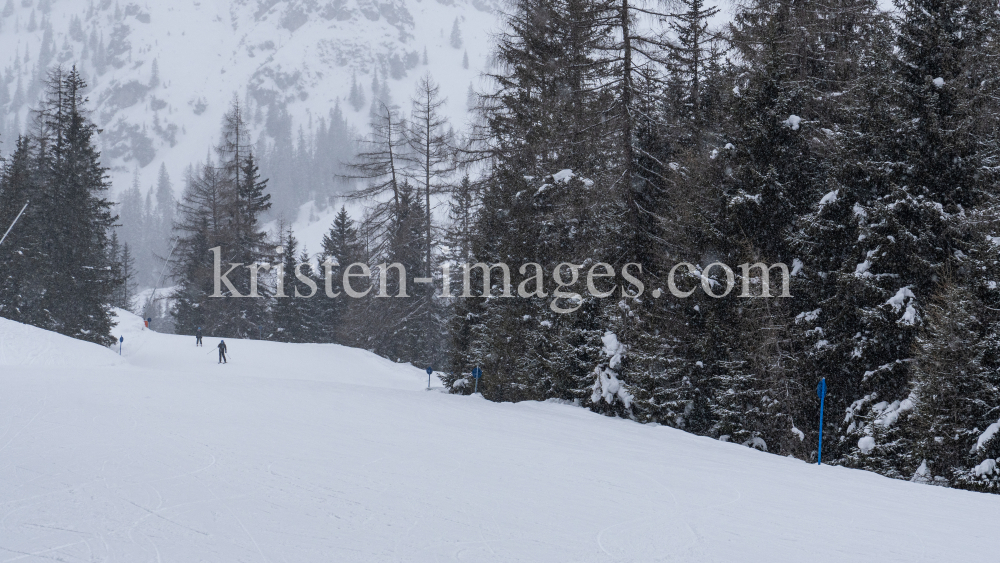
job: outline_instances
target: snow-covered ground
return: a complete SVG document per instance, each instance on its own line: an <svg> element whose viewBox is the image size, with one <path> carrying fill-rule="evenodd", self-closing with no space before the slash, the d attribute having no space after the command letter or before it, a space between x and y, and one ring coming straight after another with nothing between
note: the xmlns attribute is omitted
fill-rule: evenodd
<svg viewBox="0 0 1000 563"><path fill-rule="evenodd" d="M219 339L206 336L204 348L194 348L194 338L143 331L138 317L123 315L124 355L0 319L0 561L327 562L516 561L841 562L988 561L995 557L1000 497L911 484L844 468L815 466L664 428L602 417L572 406L552 403L499 404L427 390L423 371L336 345L298 345L230 340L231 363L218 366L213 349Z"/></svg>

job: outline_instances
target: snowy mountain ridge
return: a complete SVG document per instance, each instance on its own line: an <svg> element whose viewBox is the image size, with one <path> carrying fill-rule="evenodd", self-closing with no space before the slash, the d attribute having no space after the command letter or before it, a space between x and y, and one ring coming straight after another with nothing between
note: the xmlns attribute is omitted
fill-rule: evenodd
<svg viewBox="0 0 1000 563"><path fill-rule="evenodd" d="M165 3L64 0L7 0L0 17L0 153L10 152L15 135L29 126L29 111L42 91L46 68L76 64L89 84L93 118L103 131L99 138L106 165L110 166L116 192L128 187L137 168L143 189L154 182L161 162L175 179L180 178L185 167L204 158L217 138L221 117L235 96L248 108L256 135L263 135L268 114L286 112L305 134L338 105L355 129L365 131L375 73L392 101L406 110L416 80L428 72L441 85L442 94L448 97L447 114L457 129L465 122L467 93L487 61L489 32L496 20L494 0L188 0ZM347 103L354 83L365 104Z"/></svg>

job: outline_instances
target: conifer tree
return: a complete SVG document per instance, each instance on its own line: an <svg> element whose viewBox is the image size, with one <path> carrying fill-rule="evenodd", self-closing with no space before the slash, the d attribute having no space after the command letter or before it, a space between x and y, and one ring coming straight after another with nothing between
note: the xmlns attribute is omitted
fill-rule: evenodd
<svg viewBox="0 0 1000 563"><path fill-rule="evenodd" d="M218 167L210 161L196 173L189 174L185 194L178 208L180 215L175 225L178 241L172 272L180 284L174 314L178 332L191 334L198 326L219 335L243 337L264 334L268 321L268 299L271 295L271 286L265 279L274 254L261 225L262 216L271 206L266 179L261 178L256 159L248 143L249 133L239 104L235 102L224 119L221 142L216 150L219 156ZM220 287L223 297L211 297L214 292L213 266L215 257L210 250L217 247L224 270L229 263L242 264L228 277L239 297L224 286ZM252 269L257 269L256 297L251 297L254 280Z"/></svg>
<svg viewBox="0 0 1000 563"><path fill-rule="evenodd" d="M249 136L240 105L236 101L226 117L223 129L223 140L217 150L225 180L223 195L228 217L228 244L222 246L224 261L249 265L269 262L273 253L265 247L266 233L260 225L262 215L271 207L270 194L266 193L267 180L261 178L254 154L246 140ZM264 284L258 284L257 293L262 297L244 299L230 298L226 299L231 330L237 335L262 334L262 327L267 321L267 299L270 289ZM233 283L241 295L251 295L251 275L239 275Z"/></svg>
<svg viewBox="0 0 1000 563"><path fill-rule="evenodd" d="M39 305L41 296L36 290L45 264L36 249L43 236L44 223L35 210L40 208L41 188L35 155L35 143L30 137L22 136L17 139L16 148L11 155L0 167L0 222L10 227L23 208L25 212L0 247L0 264L3 268L3 283L0 287L0 313L3 317L22 322L38 325L42 322ZM35 207L30 204L30 199L35 199Z"/></svg>
<svg viewBox="0 0 1000 563"><path fill-rule="evenodd" d="M317 305L321 332L325 341L350 345L358 342L358 316L360 312L359 303L345 294L343 286L343 275L345 268L355 263L367 263L367 258L364 254L359 241L357 230L345 207L342 206L322 241L322 250L320 262L324 294L320 296ZM330 291L336 298L325 294L325 263L329 260L330 266Z"/></svg>
<svg viewBox="0 0 1000 563"><path fill-rule="evenodd" d="M367 138L358 141L359 149L355 159L348 165L351 173L347 178L365 180L369 184L358 191L352 196L375 201L373 221L380 229L385 227L392 216L400 212L400 188L404 175L407 139L405 122L401 120L395 108L380 103L379 113L375 115L370 125L370 132Z"/></svg>
<svg viewBox="0 0 1000 563"><path fill-rule="evenodd" d="M440 353L440 330L433 326L437 323L434 299L432 295L433 287L414 283L415 275L422 271L424 254L424 210L411 185L405 180L400 186L400 204L382 235L384 244L369 260L376 265L372 272L374 287L364 301L363 324L360 330L365 340L364 346L379 354L394 360L411 362L417 365L431 365L436 355Z"/></svg>
<svg viewBox="0 0 1000 563"><path fill-rule="evenodd" d="M176 280L178 288L174 295L176 302L172 312L176 324L175 329L178 334L193 334L200 327L212 334L230 334L222 308L223 302L217 298L209 298L213 293L213 264L210 249L221 245L225 240L223 208L223 180L219 170L209 162L195 172L192 168L188 171L184 193L178 205L179 214L173 229L177 238L174 260L170 265L172 275Z"/></svg>
<svg viewBox="0 0 1000 563"><path fill-rule="evenodd" d="M157 178L157 182L155 190L156 210L157 215L155 229L159 243L155 251L160 258L167 259L166 253L170 252L165 243L170 240L172 228L174 222L177 203L174 196L172 183L165 164L161 164Z"/></svg>
<svg viewBox="0 0 1000 563"><path fill-rule="evenodd" d="M680 78L684 86L681 106L684 111L682 115L690 123L689 132L695 144L700 144L699 137L706 125L702 99L708 67L713 63L716 55L711 48L713 38L708 28L708 20L719 13L717 6L706 7L703 0L680 0L685 11L673 15L668 25L676 35L676 41L668 45L669 60L671 68Z"/></svg>
<svg viewBox="0 0 1000 563"><path fill-rule="evenodd" d="M133 311L137 287L135 280L135 261L127 243L120 244L116 233L112 232L109 246L109 259L111 276L116 286L112 298L111 306L128 311Z"/></svg>
<svg viewBox="0 0 1000 563"><path fill-rule="evenodd" d="M360 111L366 101L365 95L363 89L358 85L357 81L356 72L352 73L352 82L348 100L350 104L355 111Z"/></svg>
<svg viewBox="0 0 1000 563"><path fill-rule="evenodd" d="M36 115L40 193L34 204L39 217L58 217L59 221L43 230L35 250L49 268L41 274L36 289L41 295L39 306L44 313L38 325L75 338L108 345L112 323L110 305L114 284L108 272L108 235L115 218L110 212L111 204L104 196L108 186L107 175L93 141L97 129L86 114L85 85L75 67L68 72L57 69L49 75L46 100Z"/></svg>
<svg viewBox="0 0 1000 563"><path fill-rule="evenodd" d="M297 260L305 257L298 254L298 243L290 228L284 230L282 244L282 252L278 257L281 262L281 275L282 294L275 294L273 313L274 339L281 342L306 342L315 341L315 319L310 307L312 299L318 297L306 298L311 292L308 286L297 279L296 272ZM307 277L312 272L303 272ZM320 299L325 298L321 294Z"/></svg>
<svg viewBox="0 0 1000 563"><path fill-rule="evenodd" d="M149 83L149 87L153 89L157 88L160 84L159 68L157 59L155 57L151 65L151 70Z"/></svg>
<svg viewBox="0 0 1000 563"><path fill-rule="evenodd" d="M505 19L506 30L496 48L501 71L492 76L496 89L483 97L484 152L491 160L491 174L483 183L482 201L477 214L471 262L488 264L536 262L549 273L561 262L603 259L602 231L610 226L606 212L610 205L605 191L593 192L591 186L600 185L610 171L605 108L600 92L593 88L602 76L594 51L608 31L596 22L600 12L587 2L516 2ZM512 295L496 268L489 274L477 269L469 274L472 297L458 300L450 330L455 347L448 382L458 381L476 365L498 376L481 388L489 398L504 400L555 397L580 400L589 397L603 331L602 320L588 303L575 315L562 316L553 311L549 297L554 288L550 277L532 298L486 298L484 288L495 294Z"/></svg>
<svg viewBox="0 0 1000 563"><path fill-rule="evenodd" d="M450 223L445 238L449 253L448 258L455 264L467 263L472 257L472 243L475 232L475 209L478 204L475 192L475 188L468 174L465 174L460 182L453 188L449 202L448 218Z"/></svg>
<svg viewBox="0 0 1000 563"><path fill-rule="evenodd" d="M820 224L811 218L818 212L843 211L838 165L840 131L850 130L852 97L842 95L862 90L854 85L864 78L864 65L871 64L873 45L885 35L874 3L856 2L835 7L763 2L743 7L731 27L732 44L740 55L732 110L737 117L734 128L726 133L727 146L717 152L725 168L720 221L732 228L716 246L729 264L786 263L792 275L792 299L734 298L717 300L709 312L717 321L738 329L720 339L727 345L715 348L713 369L718 400L713 410L718 420L716 432L766 445L769 450L808 459L815 451L799 427L815 416L814 389L820 375L799 363L826 352L831 340L815 326L826 308L818 304L809 284L822 285L827 279L818 263L802 264L814 257L802 252L801 229L809 230ZM752 294L760 295L759 277L749 272L737 275L737 287L748 283ZM840 396L826 400L828 410L839 400ZM837 229L832 237L850 236Z"/></svg>
<svg viewBox="0 0 1000 563"><path fill-rule="evenodd" d="M456 17L450 34L449 43L453 48L458 49L462 47L463 43L461 32L459 25L459 21Z"/></svg>
<svg viewBox="0 0 1000 563"><path fill-rule="evenodd" d="M990 480L978 479L973 470L981 459L979 438L983 430L1000 419L1000 374L997 370L995 338L986 337L985 316L976 312L984 310L970 291L964 287L946 284L925 310L925 328L917 338L914 356L913 391L908 399L912 404L912 414L900 409L910 420L898 423L909 425L913 436L905 450L896 454L909 458L901 464L913 468L923 465L926 469L925 475L955 485L977 488L995 484L996 478Z"/></svg>
<svg viewBox="0 0 1000 563"><path fill-rule="evenodd" d="M410 151L409 160L414 169L414 176L421 186L424 201L425 227L424 239L425 255L425 263L422 273L429 277L432 272L432 259L433 233L431 209L431 195L443 193L446 189L449 176L454 169L450 139L447 128L447 119L441 115L441 109L447 100L440 98L438 85L427 75L418 82L417 91L412 101L412 107L407 136L408 147Z"/></svg>
<svg viewBox="0 0 1000 563"><path fill-rule="evenodd" d="M843 311L824 327L835 354L828 365L841 372L844 388L850 390L841 453L845 463L908 479L919 468L911 450L913 431L900 411L914 390L913 354L922 325L932 332L946 328L931 326L926 311L942 280L951 277L954 284L973 285L973 259L983 253L984 238L969 217L976 207L991 204L988 186L994 176L987 160L995 153L996 139L990 128L982 128L983 108L996 88L995 56L981 56L992 52L998 16L980 2L931 3L917 0L899 3L901 19L883 90L896 103L873 123L868 134L854 138L851 149L861 154L852 160L864 166L848 183L847 202L856 227L848 257L838 270L836 292L823 306L824 311Z"/></svg>
<svg viewBox="0 0 1000 563"><path fill-rule="evenodd" d="M117 229L122 243L130 243L133 249L141 249L142 255L139 268L142 272L138 281L144 285L149 285L156 280L151 280L152 262L151 243L157 237L156 226L155 222L150 221L150 215L144 204L144 200L139 181L138 168L133 173L132 185L120 195L117 211L119 225Z"/></svg>

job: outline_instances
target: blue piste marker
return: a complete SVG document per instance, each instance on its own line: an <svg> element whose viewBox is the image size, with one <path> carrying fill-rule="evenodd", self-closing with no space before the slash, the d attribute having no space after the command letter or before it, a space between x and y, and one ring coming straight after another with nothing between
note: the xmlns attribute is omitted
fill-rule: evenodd
<svg viewBox="0 0 1000 563"><path fill-rule="evenodd" d="M823 412L825 396L827 392L827 387L825 382L825 378L822 378L817 387L817 394L821 401L820 412L819 435L818 465L822 465L822 445L823 423Z"/></svg>
<svg viewBox="0 0 1000 563"><path fill-rule="evenodd" d="M471 374L475 380L475 385L474 394L478 392L478 380L482 377L483 373L482 369L477 366L472 370Z"/></svg>

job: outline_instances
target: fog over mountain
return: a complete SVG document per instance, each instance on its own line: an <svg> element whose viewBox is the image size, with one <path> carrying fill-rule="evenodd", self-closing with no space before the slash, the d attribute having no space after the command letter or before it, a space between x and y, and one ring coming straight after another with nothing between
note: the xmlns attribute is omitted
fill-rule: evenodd
<svg viewBox="0 0 1000 563"><path fill-rule="evenodd" d="M266 217L273 233L283 221L294 225L307 249L317 250L342 194L355 186L339 177L356 150L355 139L367 132L374 99L383 100L407 112L417 79L430 73L448 99L443 111L457 131L465 125L470 94L488 57L491 30L495 27L497 0L187 0L164 2L132 2L121 0L0 0L0 156L12 154L18 134L28 132L50 69L76 66L88 84L91 116L101 131L96 140L112 183L109 197L117 203L119 239L130 246L135 262L135 281L139 289L171 285L163 265L170 252L175 201L180 199L190 170L214 157L224 113L238 101L249 124L262 175L268 179L273 206Z"/></svg>
<svg viewBox="0 0 1000 563"><path fill-rule="evenodd" d="M160 165L164 164L177 194L186 166L205 159L218 135L222 115L235 96L249 111L256 141L270 147L289 141L295 150L314 142L324 126L336 146L327 148L333 158L349 155L345 145L356 131L365 131L372 99L381 95L406 108L416 79L430 72L448 98L447 114L457 129L465 121L467 93L487 59L489 31L495 22L495 0L183 0L167 2L135 2L104 0L0 0L0 153L9 154L17 134L30 126L29 110L42 92L47 68L76 65L89 84L94 120L103 131L98 142L114 183L113 196L132 186L134 173L144 194L155 183ZM287 179L273 179L276 210L287 215L301 202L339 189L333 179L305 177L292 194ZM264 162L265 173L282 174L273 163ZM358 93L351 99L352 82Z"/></svg>

